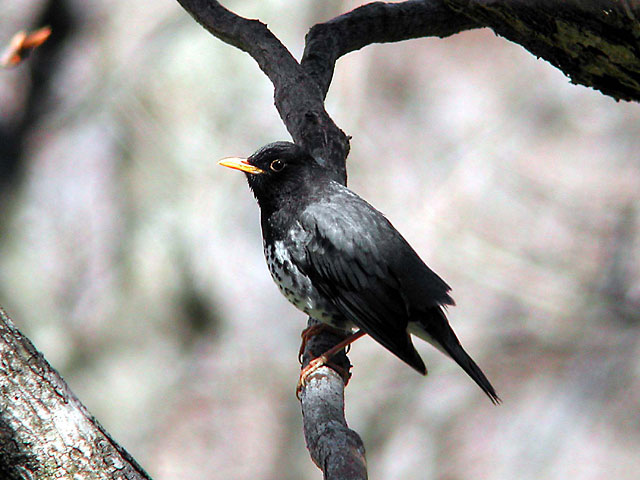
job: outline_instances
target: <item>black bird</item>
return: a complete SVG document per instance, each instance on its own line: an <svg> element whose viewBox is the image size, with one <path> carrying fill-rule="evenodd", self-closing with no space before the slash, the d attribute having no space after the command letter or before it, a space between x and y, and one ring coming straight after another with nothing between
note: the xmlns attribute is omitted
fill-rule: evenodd
<svg viewBox="0 0 640 480"><path fill-rule="evenodd" d="M260 207L264 252L271 275L285 297L299 309L312 317L336 328L349 331L356 328L368 334L394 354L422 374L427 374L426 367L412 343L411 334L422 338L455 360L495 404L501 402L493 387L481 370L465 351L448 323L443 307L455 304L449 293L450 287L422 261L414 250L383 214L349 189L332 179L331 173L319 164L302 148L290 142L276 142L265 146L246 159L228 158L219 161L220 165L243 171Z"/></svg>

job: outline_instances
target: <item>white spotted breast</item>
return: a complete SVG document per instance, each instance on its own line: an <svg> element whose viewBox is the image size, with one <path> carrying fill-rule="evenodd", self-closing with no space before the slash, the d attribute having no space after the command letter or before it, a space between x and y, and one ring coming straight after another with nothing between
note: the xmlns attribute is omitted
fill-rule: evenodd
<svg viewBox="0 0 640 480"><path fill-rule="evenodd" d="M303 240L295 229L290 229L288 238L281 240L275 240L268 244L264 243L264 254L271 276L283 295L295 306L304 313L318 320L338 328L345 328L345 320L332 303L314 287L308 276L300 270L292 258L292 249L296 250L293 256L299 259L304 248Z"/></svg>

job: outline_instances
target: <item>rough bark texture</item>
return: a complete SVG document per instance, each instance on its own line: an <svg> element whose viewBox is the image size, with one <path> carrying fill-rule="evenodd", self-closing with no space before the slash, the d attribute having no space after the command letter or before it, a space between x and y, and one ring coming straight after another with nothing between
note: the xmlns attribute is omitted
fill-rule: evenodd
<svg viewBox="0 0 640 480"><path fill-rule="evenodd" d="M117 444L90 414L70 390L64 381L35 348L30 341L19 332L4 311L0 310L0 478L9 480L16 479L37 479L42 480L60 478L148 480L150 478L122 447Z"/></svg>
<svg viewBox="0 0 640 480"><path fill-rule="evenodd" d="M325 367L315 372L308 377L308 387L301 393L301 400L303 415L305 438L314 462L324 473L326 479L356 480L367 478L365 451L361 440L357 433L347 427L344 411L343 378L334 371Z"/></svg>
<svg viewBox="0 0 640 480"><path fill-rule="evenodd" d="M569 76L574 83L592 87L618 100L640 100L640 2L603 0L586 1L576 0L411 0L403 3L391 4L377 2L365 5L329 21L312 27L308 34L302 64L309 75L317 81L326 95L336 60L341 56L370 44L392 42L428 36L445 37L468 29L489 27L499 35L521 45L535 55L548 61Z"/></svg>
<svg viewBox="0 0 640 480"><path fill-rule="evenodd" d="M523 46L533 54L546 60L564 72L574 83L592 87L618 100L640 100L640 3L636 0L540 0L536 1L518 0L445 0L453 10L472 19L481 25L492 28L497 34Z"/></svg>

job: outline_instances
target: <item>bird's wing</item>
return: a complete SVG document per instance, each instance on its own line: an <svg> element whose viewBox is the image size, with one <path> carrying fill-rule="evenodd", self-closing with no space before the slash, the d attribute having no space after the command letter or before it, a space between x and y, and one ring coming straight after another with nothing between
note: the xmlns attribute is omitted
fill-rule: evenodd
<svg viewBox="0 0 640 480"><path fill-rule="evenodd" d="M410 315L409 304L413 305L413 293L407 290L404 284L409 284L409 289L418 289L421 279L405 280L408 274L427 276L430 282L423 282L420 302L431 305L446 302L448 286L426 267L407 243L382 214L347 189L338 193L340 198L315 203L307 207L299 218L301 230L305 233L305 248L296 250L300 253L294 260L320 290L331 299L344 316L392 352L421 372L425 372L424 365L414 348L406 330ZM437 295L430 291L435 289L432 283L438 284ZM441 285L429 277L429 272L439 281Z"/></svg>

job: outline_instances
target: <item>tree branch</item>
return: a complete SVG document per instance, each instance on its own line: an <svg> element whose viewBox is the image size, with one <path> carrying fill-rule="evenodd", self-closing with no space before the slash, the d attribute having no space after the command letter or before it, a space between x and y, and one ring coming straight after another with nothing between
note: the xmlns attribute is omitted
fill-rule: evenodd
<svg viewBox="0 0 640 480"><path fill-rule="evenodd" d="M344 414L344 385L342 377L333 370L327 367L323 367L307 377L308 385L301 394L305 439L314 463L323 471L325 480L361 480L367 478L365 453L362 441L356 432L348 428Z"/></svg>
<svg viewBox="0 0 640 480"><path fill-rule="evenodd" d="M295 142L305 147L320 162L332 170L337 181L346 184L346 159L349 149L349 140L328 115L324 108L324 94L314 79L309 76L277 38L259 21L246 19L234 14L215 1L203 0L178 0L181 5L205 28L220 39L250 54L273 83L275 104L284 123ZM323 367L310 377L310 381L301 393L301 404L304 421L305 438L313 461L322 469L326 479L345 479L362 480L367 478L363 443L359 436L348 428L344 415L344 384L341 378L327 367ZM321 333L308 342L304 357L307 364L314 348L323 348L318 354L322 353L340 340L330 333ZM348 371L350 364L344 354L336 360ZM315 321L310 318L309 326Z"/></svg>
<svg viewBox="0 0 640 480"><path fill-rule="evenodd" d="M29 340L18 331L4 311L0 308L0 455L0 478L11 480L29 478L47 479L62 478L150 480L149 476L122 447L117 444L75 396L61 377L46 361Z"/></svg>
<svg viewBox="0 0 640 480"><path fill-rule="evenodd" d="M304 70L286 48L269 30L266 25L257 20L249 20L231 12L214 0L178 0L185 10L200 24L218 38L250 54L274 85L275 105L287 129L296 143L304 147L321 163L333 171L338 182L346 183L346 159L349 149L348 137L337 127L324 108L324 96L317 84Z"/></svg>
<svg viewBox="0 0 640 480"><path fill-rule="evenodd" d="M335 63L341 56L374 43L382 43L395 42L429 36L444 37L466 30L481 27L478 23L464 15L453 11L442 1L412 0L400 3L392 3L376 2L364 5L324 23L317 24L310 29L307 35L305 49L301 63L307 72L320 86L324 96L327 93L334 70Z"/></svg>
<svg viewBox="0 0 640 480"><path fill-rule="evenodd" d="M307 377L307 386L302 389L300 397L303 417L303 424L306 443L312 459L317 466L322 469L326 480L363 480L367 478L366 462L364 445L359 435L348 427L344 413L344 393L345 383L343 377L334 370L326 366L319 369ZM346 335L330 329L311 337L307 343L303 357L303 367L344 339ZM346 354L343 350L331 359L331 365L348 375L351 365ZM308 327L322 323L310 317Z"/></svg>
<svg viewBox="0 0 640 480"><path fill-rule="evenodd" d="M522 46L535 55L545 59L565 73L574 83L592 87L618 100L640 100L640 2L632 1L595 0L591 1L570 0L410 0L406 2L390 4L379 2L368 4L312 28L307 35L305 51L301 62L309 76L315 79L325 96L329 87L335 63L340 56L373 43L394 42L428 36L445 37L465 30L484 27L492 28L496 33Z"/></svg>
<svg viewBox="0 0 640 480"><path fill-rule="evenodd" d="M624 0L539 0L535 1L515 0L444 0L451 8L494 30L498 34L521 45L533 54L546 60L569 76L572 82L594 88L618 100L640 100L640 2Z"/></svg>

